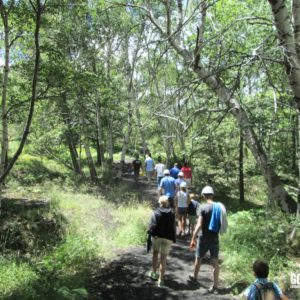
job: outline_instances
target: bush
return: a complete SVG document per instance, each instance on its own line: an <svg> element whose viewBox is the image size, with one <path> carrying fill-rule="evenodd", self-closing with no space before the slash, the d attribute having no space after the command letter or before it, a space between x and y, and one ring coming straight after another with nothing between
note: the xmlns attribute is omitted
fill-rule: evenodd
<svg viewBox="0 0 300 300"><path fill-rule="evenodd" d="M231 281L237 281L244 280L250 283L253 279L252 269L252 263L257 259L262 259L268 261L270 268L270 277L276 277L284 273L289 274L292 267L291 257L300 256L300 249L298 244L293 241L289 241L289 235L295 225L300 231L300 224L296 222L295 217L286 215L278 211L265 211L261 209L257 210L241 211L229 216L229 229L227 234L222 237L221 242L221 248L224 253L224 265L231 274Z"/></svg>

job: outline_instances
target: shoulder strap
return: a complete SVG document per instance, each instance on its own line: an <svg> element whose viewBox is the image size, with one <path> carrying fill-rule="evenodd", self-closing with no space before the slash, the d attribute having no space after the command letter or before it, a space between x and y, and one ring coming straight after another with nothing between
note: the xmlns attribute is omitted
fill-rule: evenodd
<svg viewBox="0 0 300 300"><path fill-rule="evenodd" d="M262 300L261 293L262 285L257 283L254 283L255 288L256 286L256 292L257 290L256 295L259 297L255 299L260 300Z"/></svg>
<svg viewBox="0 0 300 300"><path fill-rule="evenodd" d="M261 291L262 289L266 289L274 291L273 292L274 297L277 299L273 282L268 282L264 284L254 283L255 288L256 286L257 291L256 295L258 296L257 300L263 300L262 298Z"/></svg>

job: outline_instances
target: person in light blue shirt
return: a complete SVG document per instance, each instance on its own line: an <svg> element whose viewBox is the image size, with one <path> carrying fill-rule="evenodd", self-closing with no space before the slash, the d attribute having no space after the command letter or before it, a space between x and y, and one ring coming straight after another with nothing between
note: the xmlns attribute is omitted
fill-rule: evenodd
<svg viewBox="0 0 300 300"><path fill-rule="evenodd" d="M147 155L145 161L145 172L147 179L148 184L152 183L151 182L151 178L153 177L154 173L154 160L152 158L150 153L148 154Z"/></svg>
<svg viewBox="0 0 300 300"><path fill-rule="evenodd" d="M162 194L168 197L169 202L169 206L172 208L174 208L174 201L176 189L175 180L174 178L170 176L170 171L167 169L163 171L164 176L160 183L160 192L161 196Z"/></svg>
<svg viewBox="0 0 300 300"><path fill-rule="evenodd" d="M185 182L184 177L184 176L183 172L179 172L178 175L178 177L175 181L176 188L176 192L179 191L180 191L180 187L181 183Z"/></svg>
<svg viewBox="0 0 300 300"><path fill-rule="evenodd" d="M284 300L288 300L288 298L284 295L279 287L276 283L268 281L269 267L267 263L263 261L259 260L258 260L254 262L253 267L253 271L256 278L256 280L247 288L243 294L244 298L244 299L251 300L256 300L261 299L260 294L264 291L273 295L277 299Z"/></svg>

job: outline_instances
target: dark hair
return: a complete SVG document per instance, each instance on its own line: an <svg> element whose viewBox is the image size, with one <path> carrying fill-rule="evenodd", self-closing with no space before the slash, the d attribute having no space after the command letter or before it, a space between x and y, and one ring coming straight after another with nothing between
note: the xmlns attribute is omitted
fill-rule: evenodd
<svg viewBox="0 0 300 300"><path fill-rule="evenodd" d="M158 162L161 162L161 156L158 156Z"/></svg>
<svg viewBox="0 0 300 300"><path fill-rule="evenodd" d="M267 278L269 274L269 267L267 263L263 261L257 260L256 260L253 265L253 270L256 276L256 277L261 278Z"/></svg>

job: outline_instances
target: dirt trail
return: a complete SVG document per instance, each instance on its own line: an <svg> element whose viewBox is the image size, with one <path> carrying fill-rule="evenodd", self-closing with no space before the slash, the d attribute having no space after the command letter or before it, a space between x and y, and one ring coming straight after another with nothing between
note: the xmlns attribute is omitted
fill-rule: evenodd
<svg viewBox="0 0 300 300"><path fill-rule="evenodd" d="M193 272L194 252L189 252L188 245L191 238L181 238L174 244L168 257L167 268L165 279L165 287L158 288L156 282L151 280L147 275L151 267L151 254L146 254L146 246L135 247L127 250L122 253L115 259L109 262L94 272L88 285L89 299L105 300L158 299L208 299L215 300L219 299L226 300L231 300L236 298L229 294L227 289L222 289L218 295L208 294L207 290L212 284L212 268L209 264L209 261L204 261L199 274L199 284L192 284L187 281L189 274ZM143 189L146 197L155 205L157 201L157 193L155 183L149 188L142 181L137 189ZM129 185L131 180L128 177Z"/></svg>

